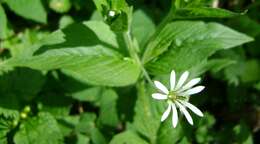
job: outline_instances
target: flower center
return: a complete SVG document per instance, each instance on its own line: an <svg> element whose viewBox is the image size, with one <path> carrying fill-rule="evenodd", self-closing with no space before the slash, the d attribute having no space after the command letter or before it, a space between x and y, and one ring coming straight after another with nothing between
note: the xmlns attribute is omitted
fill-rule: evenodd
<svg viewBox="0 0 260 144"><path fill-rule="evenodd" d="M169 99L173 101L177 100L177 96L178 97L174 91L170 91L168 95Z"/></svg>
<svg viewBox="0 0 260 144"><path fill-rule="evenodd" d="M176 92L172 91L170 91L168 95L169 100L171 100L173 102L177 100L187 100L187 97L183 96L178 96L178 94Z"/></svg>

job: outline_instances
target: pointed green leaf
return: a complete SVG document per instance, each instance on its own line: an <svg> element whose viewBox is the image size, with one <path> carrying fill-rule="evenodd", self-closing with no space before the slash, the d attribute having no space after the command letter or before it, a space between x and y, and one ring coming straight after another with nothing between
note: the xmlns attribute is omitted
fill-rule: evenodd
<svg viewBox="0 0 260 144"><path fill-rule="evenodd" d="M177 71L181 71L186 70L206 59L213 54L218 50L231 48L252 41L253 39L246 35L242 34L222 25L215 23L209 23L186 21L178 21L166 25L154 41L150 42L144 55L144 61L147 62L152 59L154 59L151 63L147 64L147 68L154 74L162 74L169 73L173 68Z"/></svg>
<svg viewBox="0 0 260 144"><path fill-rule="evenodd" d="M47 70L62 69L63 72L83 82L96 85L115 86L123 86L127 85L132 84L136 81L139 75L140 70L138 66L133 59L125 57L116 51L119 47L116 39L116 35L110 30L108 26L101 22L88 22L83 25L76 24L61 31L58 31L50 35L50 38L46 38L39 43L38 47L45 44L48 44L48 46L41 47L34 56L23 58L25 57L12 58L5 62L6 65L11 66L21 66L39 70ZM48 42L49 39L54 37L56 39Z"/></svg>
<svg viewBox="0 0 260 144"><path fill-rule="evenodd" d="M47 21L47 12L46 12L42 3L41 0L7 0L6 2L7 4L10 8L13 11L17 14L25 18L33 20L37 22L44 23L48 22Z"/></svg>
<svg viewBox="0 0 260 144"><path fill-rule="evenodd" d="M98 85L119 86L123 86L128 85L133 83L137 80L139 73L139 68L133 60L129 58L124 58L118 53L114 51L101 46L96 46L92 47L84 47L72 48L58 49L50 50L40 55L39 55L24 59L19 59L19 58L8 61L7 65L28 67L39 70L45 70L62 69L67 74L83 82Z"/></svg>
<svg viewBox="0 0 260 144"><path fill-rule="evenodd" d="M227 18L241 15L240 13L236 13L223 9L218 8L204 7L189 7L185 8L180 8L175 11L173 15L173 19L188 19L205 18Z"/></svg>

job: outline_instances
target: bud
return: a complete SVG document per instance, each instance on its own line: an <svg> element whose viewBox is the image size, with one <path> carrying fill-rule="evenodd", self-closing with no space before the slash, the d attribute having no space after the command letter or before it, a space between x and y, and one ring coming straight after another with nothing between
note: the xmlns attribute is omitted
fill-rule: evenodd
<svg viewBox="0 0 260 144"><path fill-rule="evenodd" d="M65 13L69 11L71 7L71 3L70 0L50 0L49 5L49 7L53 10L58 13Z"/></svg>
<svg viewBox="0 0 260 144"><path fill-rule="evenodd" d="M27 117L27 113L23 112L22 113L21 111L20 116L22 119L26 119Z"/></svg>
<svg viewBox="0 0 260 144"><path fill-rule="evenodd" d="M15 119L12 123L12 127L16 127L18 125L18 121L16 120Z"/></svg>
<svg viewBox="0 0 260 144"><path fill-rule="evenodd" d="M110 17L114 17L116 15L116 11L112 10L109 10L108 13L109 18Z"/></svg>
<svg viewBox="0 0 260 144"><path fill-rule="evenodd" d="M23 111L26 113L29 113L31 110L30 106L26 106Z"/></svg>

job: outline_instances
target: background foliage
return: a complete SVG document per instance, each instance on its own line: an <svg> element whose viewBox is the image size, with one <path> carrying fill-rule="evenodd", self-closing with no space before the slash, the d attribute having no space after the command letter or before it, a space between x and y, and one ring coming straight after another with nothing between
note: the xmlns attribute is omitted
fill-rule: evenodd
<svg viewBox="0 0 260 144"><path fill-rule="evenodd" d="M183 0L142 0L125 2L121 0L0 0L0 144L57 144L61 143L74 144L183 144L196 143L200 144L213 143L223 143L246 144L259 143L260 113L259 109L260 81L260 33L259 16L260 0ZM172 69L176 70L178 74L186 70L191 71L192 77L201 76L206 89L202 94L191 97L191 101L205 113L204 117L200 119L193 115L195 123L192 127L183 119L174 130L171 125L171 119L161 124L160 119L166 104L152 100L151 95L155 90L143 75L162 81L167 84L169 74ZM115 11L115 16L109 16L109 10Z"/></svg>

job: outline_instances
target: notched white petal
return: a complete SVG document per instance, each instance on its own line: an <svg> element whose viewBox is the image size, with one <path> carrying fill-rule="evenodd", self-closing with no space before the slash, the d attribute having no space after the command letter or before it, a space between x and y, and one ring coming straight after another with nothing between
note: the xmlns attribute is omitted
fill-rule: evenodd
<svg viewBox="0 0 260 144"><path fill-rule="evenodd" d="M186 96L196 94L202 91L205 87L203 86L197 86L193 88L181 93L178 94L181 96Z"/></svg>
<svg viewBox="0 0 260 144"><path fill-rule="evenodd" d="M203 113L196 107L190 103L189 102L181 101L180 101L183 105L187 107L193 112L197 115L201 117L203 117Z"/></svg>
<svg viewBox="0 0 260 144"><path fill-rule="evenodd" d="M172 106L172 113L173 111L172 120L172 124L174 128L177 126L178 120L178 114L175 104L170 105Z"/></svg>
<svg viewBox="0 0 260 144"><path fill-rule="evenodd" d="M181 103L180 105L180 103L176 101L176 103L178 106L180 110L184 115L189 123L192 125L193 125L193 121L192 118L184 106L183 107Z"/></svg>
<svg viewBox="0 0 260 144"><path fill-rule="evenodd" d="M161 118L161 122L163 122L169 115L171 111L171 104L168 104L168 108L167 109L163 114Z"/></svg>
<svg viewBox="0 0 260 144"><path fill-rule="evenodd" d="M176 81L176 74L174 70L172 70L170 77L170 90L174 90Z"/></svg>
<svg viewBox="0 0 260 144"><path fill-rule="evenodd" d="M179 92L182 92L188 89L192 88L192 87L200 82L201 78L195 78L191 80L181 88Z"/></svg>
<svg viewBox="0 0 260 144"><path fill-rule="evenodd" d="M187 79L189 75L189 72L187 71L185 71L181 76L179 80L175 89L176 90L177 90L182 87L182 86L185 82Z"/></svg>
<svg viewBox="0 0 260 144"><path fill-rule="evenodd" d="M155 86L162 92L165 94L168 94L169 92L167 88L160 82L158 81L154 81Z"/></svg>
<svg viewBox="0 0 260 144"><path fill-rule="evenodd" d="M152 97L155 99L159 100L163 100L167 99L167 95L159 93L155 93L151 95L153 96Z"/></svg>

